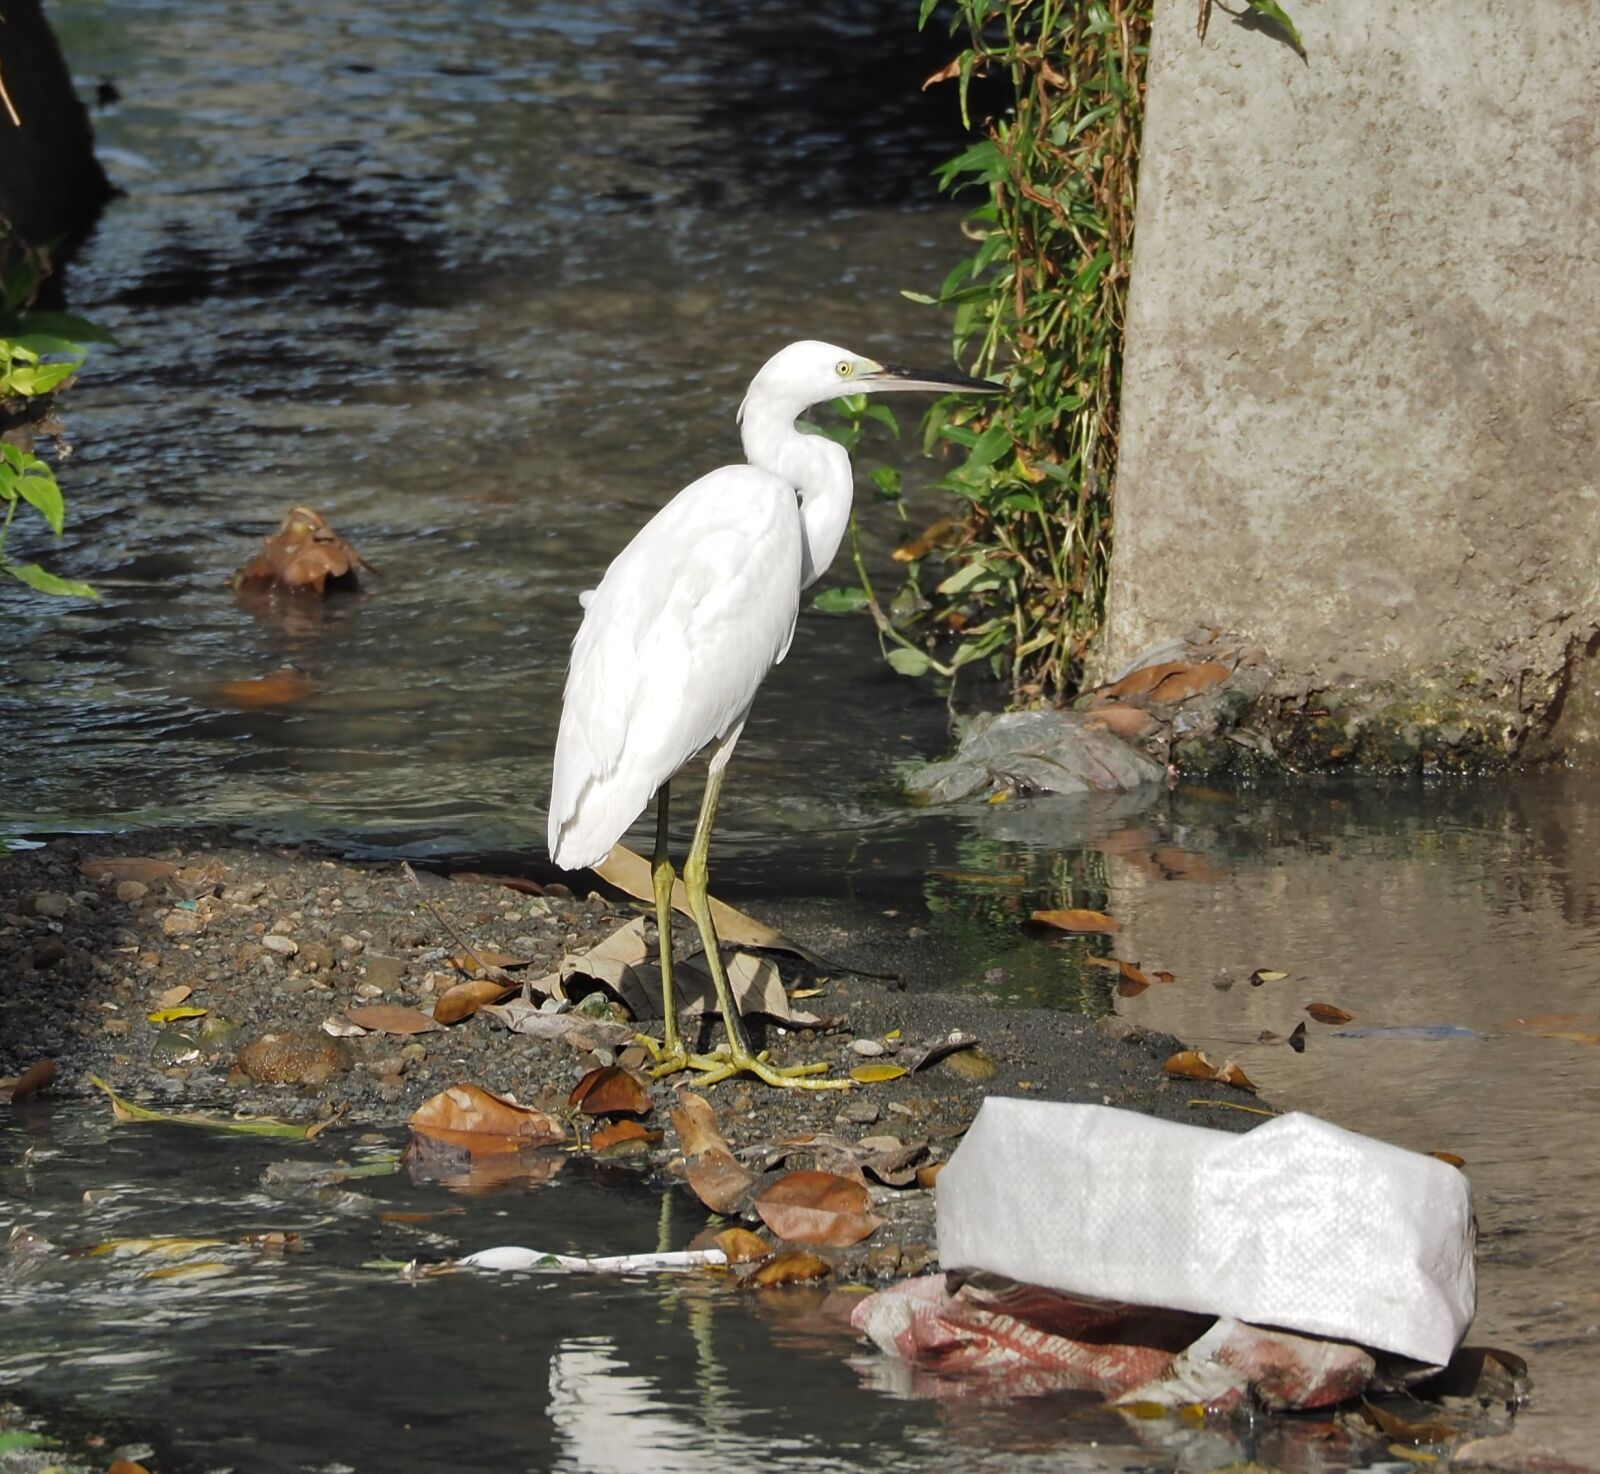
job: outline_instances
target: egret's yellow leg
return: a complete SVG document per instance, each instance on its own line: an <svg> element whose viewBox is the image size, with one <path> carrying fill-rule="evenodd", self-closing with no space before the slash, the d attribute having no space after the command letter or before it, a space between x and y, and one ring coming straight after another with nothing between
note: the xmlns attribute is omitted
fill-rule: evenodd
<svg viewBox="0 0 1600 1474"><path fill-rule="evenodd" d="M728 1036L728 1044L709 1055L688 1057L689 1066L700 1073L695 1083L706 1086L741 1073L752 1074L773 1086L806 1089L850 1089L851 1080L805 1078L827 1071L823 1062L783 1068L776 1067L752 1051L722 963L719 944L709 906L707 859L724 766L732 744L725 745L712 761L692 845L683 869L683 877Z"/></svg>
<svg viewBox="0 0 1600 1474"><path fill-rule="evenodd" d="M654 1063L652 1074L659 1077L687 1068L688 1056L681 1040L677 1017L677 1003L673 981L672 922L672 898L675 876L668 849L669 783L663 783L658 790L657 801L658 806L656 840L651 869L658 927L658 959L662 987L663 1037L660 1044L647 1036L637 1036L639 1041L649 1052Z"/></svg>

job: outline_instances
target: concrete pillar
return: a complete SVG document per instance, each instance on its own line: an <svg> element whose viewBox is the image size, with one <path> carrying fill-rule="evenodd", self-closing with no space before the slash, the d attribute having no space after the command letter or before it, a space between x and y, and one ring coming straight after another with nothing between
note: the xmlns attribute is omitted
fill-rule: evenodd
<svg viewBox="0 0 1600 1474"><path fill-rule="evenodd" d="M1307 47L1305 62L1271 29L1214 10L1206 40L1195 37L1195 0L1157 0L1130 301L1108 622L1099 666L1110 675L1150 644L1204 625L1235 632L1262 648L1273 675L1261 710L1341 710L1358 726L1454 733L1482 756L1526 757L1564 746L1597 754L1598 667L1584 663L1600 618L1600 8L1578 0L1514 7L1492 0L1288 0Z"/></svg>

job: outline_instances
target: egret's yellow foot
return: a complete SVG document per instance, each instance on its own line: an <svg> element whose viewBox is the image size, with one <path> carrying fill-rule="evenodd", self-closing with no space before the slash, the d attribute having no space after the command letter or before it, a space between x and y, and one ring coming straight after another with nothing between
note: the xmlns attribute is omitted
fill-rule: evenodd
<svg viewBox="0 0 1600 1474"><path fill-rule="evenodd" d="M823 1061L783 1067L773 1065L765 1051L758 1055L732 1049L725 1043L709 1054L690 1055L680 1042L671 1048L643 1033L634 1035L634 1041L648 1052L652 1061L649 1073L654 1080L687 1070L694 1073L693 1085L707 1087L740 1074L750 1074L775 1087L820 1090L851 1089L854 1082L847 1079L820 1080L811 1078L825 1073L829 1066Z"/></svg>

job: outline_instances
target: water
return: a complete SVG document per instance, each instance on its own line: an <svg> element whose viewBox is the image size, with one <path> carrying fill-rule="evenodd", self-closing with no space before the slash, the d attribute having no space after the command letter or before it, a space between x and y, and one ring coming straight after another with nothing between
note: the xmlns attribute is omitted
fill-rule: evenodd
<svg viewBox="0 0 1600 1474"><path fill-rule="evenodd" d="M71 396L70 533L55 546L13 535L16 551L103 588L90 608L0 591L11 647L0 681L9 831L207 819L374 852L537 857L561 669L580 590L669 492L738 450L731 411L762 357L798 335L942 363L944 320L898 295L935 284L961 252L954 213L925 192L926 170L955 145L913 83L945 58L866 1L821 15L765 4L182 6L114 1L51 10L80 78L115 77L124 101L96 119L120 199L71 271L72 303L121 335ZM1600 791L1579 779L1401 789L1315 785L917 814L885 796L893 763L943 746L943 701L882 669L867 622L809 614L747 730L723 805L720 887L822 946L905 967L913 980L1140 1019L1237 1058L1270 1098L1412 1146L1466 1157L1482 1224L1482 1314L1472 1336L1529 1354L1538 1389L1527 1427L1574 1457L1589 1453L1600 1346L1597 1161L1586 1129L1600 1095L1596 1046L1537 1034L1599 1034ZM409 1286L366 1262L508 1241L600 1252L683 1242L700 1220L627 1181L571 1169L538 1193L460 1200L396 1177L362 1187L384 1205L468 1211L415 1231L261 1192L259 1170L286 1149L107 1128L97 1110L17 1110L0 1123L10 1217L80 1247L117 1234L303 1231L311 1248L279 1263L244 1255L217 1281L148 1281L140 1265L68 1260L17 1286L0 1373L43 1405L136 1428L190 1467L702 1468L742 1462L810 1469L1200 1467L1281 1448L1177 1448L1069 1397L1008 1403L913 1398L808 1295L759 1300L655 1281L500 1283L459 1276ZM315 504L381 569L362 597L283 620L235 604L224 578L295 503ZM1039 936L1025 916L1048 903L1103 906L1125 923L1116 950L1178 979L1128 999L1083 954L1108 945ZM1353 1037L1316 1024L1305 1054L1255 1042L1263 1029L1286 1036L1310 1000L1349 1009L1353 1027L1449 1025L1484 1037ZM281 710L237 711L216 688L288 664L305 671L316 694ZM892 510L865 506L873 567L900 531ZM875 449L925 484L929 470L884 442ZM1256 967L1286 968L1288 980L1251 988ZM913 525L944 510L914 491Z"/></svg>

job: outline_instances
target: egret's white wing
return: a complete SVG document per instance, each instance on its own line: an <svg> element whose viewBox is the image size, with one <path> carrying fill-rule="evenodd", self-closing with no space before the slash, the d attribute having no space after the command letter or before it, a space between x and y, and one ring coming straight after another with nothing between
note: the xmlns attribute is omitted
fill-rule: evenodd
<svg viewBox="0 0 1600 1474"><path fill-rule="evenodd" d="M750 466L716 470L683 490L645 525L613 562L589 600L573 647L556 750L549 823L550 850L555 862L570 870L600 862L663 782L708 743L725 734L741 720L766 674L787 652L798 610L802 554L800 514L793 489L779 478Z"/></svg>

